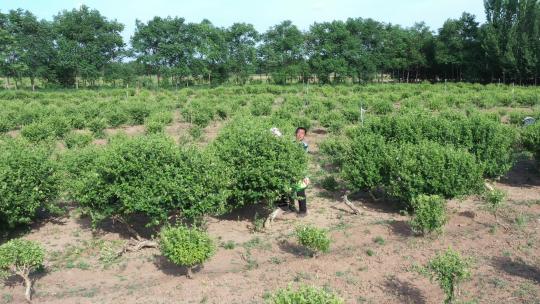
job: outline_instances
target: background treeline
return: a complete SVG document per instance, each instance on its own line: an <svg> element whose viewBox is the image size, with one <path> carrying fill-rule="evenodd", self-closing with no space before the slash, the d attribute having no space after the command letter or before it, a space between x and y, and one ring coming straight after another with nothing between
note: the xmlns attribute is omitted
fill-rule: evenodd
<svg viewBox="0 0 540 304"><path fill-rule="evenodd" d="M302 82L330 83L384 81L414 82L426 80L439 81L501 82L523 84L538 84L540 68L540 0L485 0L486 22L480 25L472 14L465 13L458 19L449 19L435 33L422 22L406 28L369 19L353 18L343 21L315 23L304 33L288 20L274 26L264 33L258 33L252 24L236 23L227 28L217 27L207 20L196 23L189 23L178 17L155 17L147 22L136 21L136 29L128 47L121 37L124 25L104 17L100 13L85 6L69 11L62 11L50 21L38 20L30 11L14 10L0 14L0 73L3 77L4 87L21 86L22 79L29 79L31 85L72 87L104 85L179 86L194 84L207 84L259 82L271 82L279 84Z"/></svg>

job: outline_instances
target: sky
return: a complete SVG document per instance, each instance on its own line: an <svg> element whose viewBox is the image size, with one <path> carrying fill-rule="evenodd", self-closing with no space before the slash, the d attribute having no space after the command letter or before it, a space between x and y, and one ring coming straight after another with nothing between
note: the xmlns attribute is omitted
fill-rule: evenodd
<svg viewBox="0 0 540 304"><path fill-rule="evenodd" d="M52 20L53 16L64 10L70 10L83 4L91 8L99 10L101 14L111 20L115 19L126 26L123 33L124 41L128 42L135 29L135 20L148 21L155 16L170 17L176 16L185 18L187 22L199 22L204 19L209 19L214 25L227 27L236 22L244 22L253 24L260 33L284 20L290 20L302 30L308 30L310 25L316 22L339 20L345 20L350 17L371 18L378 21L406 26L411 26L416 22L423 21L433 30L437 30L448 18L459 18L464 11L474 14L481 24L486 20L482 0L333 0L268 0L264 1L248 0L198 0L194 1L180 0L23 0L0 0L0 12L6 12L12 9L20 8L31 11L40 19Z"/></svg>

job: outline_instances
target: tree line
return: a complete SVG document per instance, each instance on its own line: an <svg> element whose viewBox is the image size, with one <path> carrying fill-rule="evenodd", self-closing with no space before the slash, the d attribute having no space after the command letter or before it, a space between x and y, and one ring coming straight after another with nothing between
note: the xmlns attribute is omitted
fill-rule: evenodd
<svg viewBox="0 0 540 304"><path fill-rule="evenodd" d="M33 88L38 78L44 84L78 87L80 82L92 86L100 80L116 85L117 81L126 84L134 83L139 75L156 75L158 86L177 86L192 83L218 84L226 82L245 83L255 74L264 75L261 79L279 84L299 82L336 83L345 82L398 81L402 82L439 81L499 82L537 85L540 71L540 0L484 0L486 23L480 24L474 15L464 12L459 19L448 19L439 30L433 31L422 22L410 27L405 27L363 18L350 18L345 21L316 22L306 31L302 31L290 21L283 21L260 34L250 23L235 23L228 27L217 27L207 19L195 24L178 17L155 17L147 22L136 20L136 28L128 46L122 39L123 24L106 18L97 11L86 6L58 13L52 21L40 20L31 12L20 9L0 14L0 72L8 86L11 79L17 87L23 78L29 78Z"/></svg>

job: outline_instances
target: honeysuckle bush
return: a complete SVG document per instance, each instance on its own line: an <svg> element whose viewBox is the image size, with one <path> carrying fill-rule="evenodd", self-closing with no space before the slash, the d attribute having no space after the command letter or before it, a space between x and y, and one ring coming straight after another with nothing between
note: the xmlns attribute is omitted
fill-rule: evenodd
<svg viewBox="0 0 540 304"><path fill-rule="evenodd" d="M187 267L189 278L191 275L191 268L198 265L201 265L215 254L216 248L214 242L208 234L208 233L198 228L190 228L183 226L178 226L176 227L164 227L159 234L159 247L161 252L168 260L177 265Z"/></svg>
<svg viewBox="0 0 540 304"><path fill-rule="evenodd" d="M26 288L25 296L28 301L31 301L32 281L30 278L30 274L39 268L43 266L45 251L40 244L34 241L19 239L13 239L1 245L0 246L0 278L8 276L11 274L17 275L24 279L24 283Z"/></svg>
<svg viewBox="0 0 540 304"><path fill-rule="evenodd" d="M391 196L407 202L422 194L437 195L447 198L477 193L482 189L483 181L482 175L483 171L482 165L478 163L473 155L462 149L457 149L451 146L444 146L434 142L423 141L417 144L405 143L401 145L394 145L390 150L387 166L383 170L383 174L388 174L386 188L387 193Z"/></svg>
<svg viewBox="0 0 540 304"><path fill-rule="evenodd" d="M306 176L307 166L307 155L300 145L295 142L292 133L285 132L284 137L276 137L270 132L271 124L262 119L239 117L227 125L213 142L210 148L226 165L232 173L230 207L234 208L249 204L264 203L269 206L282 197L291 193L293 185Z"/></svg>
<svg viewBox="0 0 540 304"><path fill-rule="evenodd" d="M272 304L342 304L346 302L342 298L335 294L313 286L302 285L295 290L291 285L286 288L277 290L275 293L268 296L265 303Z"/></svg>
<svg viewBox="0 0 540 304"><path fill-rule="evenodd" d="M445 303L449 304L454 303L460 283L471 278L471 263L469 259L462 257L459 252L450 248L443 252L439 253L432 259L428 263L423 272L432 280L436 280L446 296Z"/></svg>
<svg viewBox="0 0 540 304"><path fill-rule="evenodd" d="M300 245L301 245L308 249L313 255L319 252L327 253L330 249L330 243L331 241L327 230L310 225L306 224L307 225L300 225L295 228L295 234Z"/></svg>
<svg viewBox="0 0 540 304"><path fill-rule="evenodd" d="M521 131L521 140L522 144L526 149L535 154L536 160L540 166L540 122L536 122L534 125L524 127Z"/></svg>
<svg viewBox="0 0 540 304"><path fill-rule="evenodd" d="M142 214L148 218L147 226L163 225L172 214L177 214L186 220L196 220L207 214L222 214L226 209L226 202L229 195L230 175L225 166L210 153L193 147L180 148L174 144L173 140L163 135L150 135L133 138L119 137L112 138L108 146L101 148L92 147L65 157L65 161L67 169L69 194L91 218L94 224L110 218L121 218L128 221L131 215Z"/></svg>
<svg viewBox="0 0 540 304"><path fill-rule="evenodd" d="M14 139L4 136L0 141L0 229L10 229L20 224L30 224L36 217L40 210L53 210L55 201L58 196L60 183L58 169L51 157L52 148L44 144L33 144L21 139Z"/></svg>
<svg viewBox="0 0 540 304"><path fill-rule="evenodd" d="M459 148L463 148L475 155L478 161L482 163L485 177L498 177L504 175L514 165L512 156L517 139L516 132L509 126L504 125L490 117L474 113L469 116L451 112L434 117L432 113L414 111L407 113L401 113L397 115L390 115L370 120L365 127L372 132L383 136L387 141L417 143L426 140L434 141L443 145L452 145Z"/></svg>
<svg viewBox="0 0 540 304"><path fill-rule="evenodd" d="M477 162L475 156L465 150L439 144L435 142L423 140L417 143L401 142L403 143L388 142L380 135L362 131L351 134L351 138L335 138L322 145L322 151L330 158L330 162L336 167L349 190L358 191L367 191L377 188L382 188L386 194L401 201L404 207L409 207L412 200L420 194L439 195L445 198L450 198L462 195L477 193L482 187L483 166Z"/></svg>
<svg viewBox="0 0 540 304"><path fill-rule="evenodd" d="M91 133L87 133L73 132L74 131L70 132L64 137L64 141L68 149L76 148L80 148L84 147L88 145L92 142L93 138L93 137Z"/></svg>
<svg viewBox="0 0 540 304"><path fill-rule="evenodd" d="M415 233L426 235L435 232L441 232L448 219L446 211L446 201L438 195L420 195L412 200L411 204L414 214L410 222L410 226Z"/></svg>

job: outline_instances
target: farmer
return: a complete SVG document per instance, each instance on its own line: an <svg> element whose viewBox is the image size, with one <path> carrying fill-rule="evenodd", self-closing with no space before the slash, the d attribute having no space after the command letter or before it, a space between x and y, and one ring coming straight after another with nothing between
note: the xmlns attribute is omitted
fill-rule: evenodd
<svg viewBox="0 0 540 304"><path fill-rule="evenodd" d="M298 182L296 186L295 184L296 190L296 195L299 205L299 211L298 216L303 217L307 215L307 203L305 191L310 182L309 177L304 177L302 181ZM308 152L308 144L304 140L307 132L306 128L302 127L297 127L295 134L296 138L296 142L300 144L306 153Z"/></svg>

